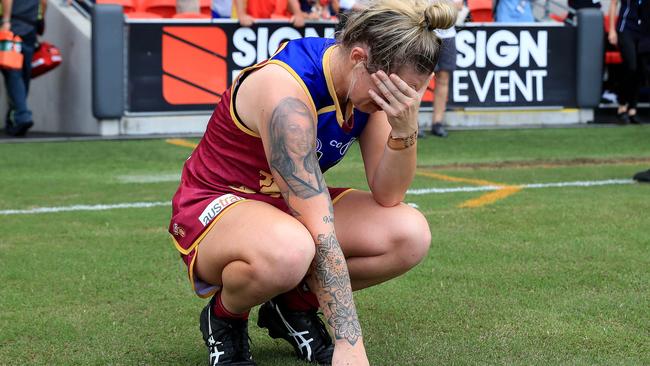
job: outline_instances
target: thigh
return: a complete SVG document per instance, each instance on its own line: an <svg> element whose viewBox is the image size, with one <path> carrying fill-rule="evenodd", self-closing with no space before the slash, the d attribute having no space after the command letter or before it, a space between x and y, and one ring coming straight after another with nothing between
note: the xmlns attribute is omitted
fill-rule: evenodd
<svg viewBox="0 0 650 366"><path fill-rule="evenodd" d="M395 249L395 243L408 238L420 236L424 238L430 238L429 228L425 217L417 210L403 203L393 207L385 207L378 204L372 197L371 193L360 191L352 191L341 198L334 206L335 227L338 240L346 257L367 257L383 255L390 251Z"/></svg>
<svg viewBox="0 0 650 366"><path fill-rule="evenodd" d="M197 254L194 270L200 279L212 285L222 285L222 271L230 263L237 261L242 261L252 266L261 263L273 265L274 261L280 261L289 256L313 258L315 248L313 240L304 225L287 213L267 203L251 200L247 200L229 210L211 228L198 245Z"/></svg>

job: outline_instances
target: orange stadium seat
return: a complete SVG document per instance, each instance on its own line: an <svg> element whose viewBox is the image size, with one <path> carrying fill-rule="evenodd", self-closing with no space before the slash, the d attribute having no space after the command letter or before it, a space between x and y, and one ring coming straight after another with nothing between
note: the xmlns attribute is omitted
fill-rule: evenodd
<svg viewBox="0 0 650 366"><path fill-rule="evenodd" d="M211 17L211 0L200 0L200 13L208 16Z"/></svg>
<svg viewBox="0 0 650 366"><path fill-rule="evenodd" d="M143 4L145 12L154 13L160 15L161 17L170 18L176 13L176 0L143 0Z"/></svg>
<svg viewBox="0 0 650 366"><path fill-rule="evenodd" d="M553 20L562 23L564 23L567 18L567 14L559 15L561 14L551 13L550 12L549 17Z"/></svg>
<svg viewBox="0 0 650 366"><path fill-rule="evenodd" d="M202 13L177 13L172 16L172 18L179 19L210 19L211 15L206 14Z"/></svg>
<svg viewBox="0 0 650 366"><path fill-rule="evenodd" d="M125 13L125 16L130 19L156 19L160 18L160 19L164 18L161 15L153 13L141 11L133 11L135 12Z"/></svg>
<svg viewBox="0 0 650 366"><path fill-rule="evenodd" d="M492 0L467 0L467 5L471 16L472 22L494 22L493 11L493 5Z"/></svg>

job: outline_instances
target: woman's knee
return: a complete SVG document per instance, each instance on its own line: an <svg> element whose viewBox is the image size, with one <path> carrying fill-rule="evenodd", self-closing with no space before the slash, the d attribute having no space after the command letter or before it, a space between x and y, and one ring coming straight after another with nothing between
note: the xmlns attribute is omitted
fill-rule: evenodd
<svg viewBox="0 0 650 366"><path fill-rule="evenodd" d="M424 259L428 253L431 241L431 234L427 219L417 210L408 206L399 221L399 225L395 225L391 230L390 241L393 247L392 249L405 267L410 268L416 265Z"/></svg>
<svg viewBox="0 0 650 366"><path fill-rule="evenodd" d="M268 287L280 292L288 291L298 285L305 276L315 255L315 245L309 232L301 225L287 227L281 224L274 226L273 232L268 233L268 240L262 252L251 265L257 281Z"/></svg>

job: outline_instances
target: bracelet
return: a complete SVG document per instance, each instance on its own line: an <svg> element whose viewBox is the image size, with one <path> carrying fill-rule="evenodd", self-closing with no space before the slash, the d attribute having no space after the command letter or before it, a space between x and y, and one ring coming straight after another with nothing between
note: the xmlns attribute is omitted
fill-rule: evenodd
<svg viewBox="0 0 650 366"><path fill-rule="evenodd" d="M402 150L414 145L416 144L418 131L416 130L410 135L406 137L400 138L394 138L389 134L387 145L390 149L395 150Z"/></svg>

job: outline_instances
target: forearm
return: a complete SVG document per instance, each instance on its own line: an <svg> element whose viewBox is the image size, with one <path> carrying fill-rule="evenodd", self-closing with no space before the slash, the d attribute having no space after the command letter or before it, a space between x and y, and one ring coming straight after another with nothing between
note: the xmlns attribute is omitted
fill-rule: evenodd
<svg viewBox="0 0 650 366"><path fill-rule="evenodd" d="M608 32L614 32L615 30L616 17L617 7L617 2L616 0L612 0L609 7L608 12L609 17L608 22L609 20L608 28Z"/></svg>
<svg viewBox="0 0 650 366"><path fill-rule="evenodd" d="M268 125L268 133L265 137L265 146L271 169L281 192L294 217L303 223L314 239L316 247L311 273L313 290L318 298L328 323L331 327L337 340L343 340L354 347L362 336L353 300L347 264L335 234L333 206L315 154L316 130L315 117L304 101L298 98L288 97L279 101L275 106ZM362 341L358 346L363 348Z"/></svg>
<svg viewBox="0 0 650 366"><path fill-rule="evenodd" d="M2 3L2 22L6 22L10 21L12 12L12 5L13 1L11 0L2 0L1 5Z"/></svg>
<svg viewBox="0 0 650 366"><path fill-rule="evenodd" d="M369 182L369 185L375 201L384 206L391 207L396 205L403 201L407 190L412 182L415 175L417 158L417 144L402 150L394 150L386 146L372 178Z"/></svg>

